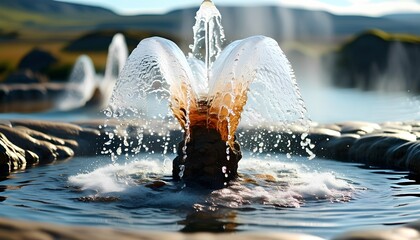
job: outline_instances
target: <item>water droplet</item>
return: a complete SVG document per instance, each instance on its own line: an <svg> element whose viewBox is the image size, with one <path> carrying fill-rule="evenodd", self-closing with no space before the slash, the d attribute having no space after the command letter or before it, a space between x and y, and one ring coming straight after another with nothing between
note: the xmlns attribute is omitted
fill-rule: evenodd
<svg viewBox="0 0 420 240"><path fill-rule="evenodd" d="M180 172L179 171L179 176L182 180L184 173L185 169L185 165L181 165L179 166Z"/></svg>

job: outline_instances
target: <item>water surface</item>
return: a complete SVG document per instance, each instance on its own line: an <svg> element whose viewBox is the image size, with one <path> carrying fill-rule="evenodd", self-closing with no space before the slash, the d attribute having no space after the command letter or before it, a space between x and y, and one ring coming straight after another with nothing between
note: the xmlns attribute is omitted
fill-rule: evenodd
<svg viewBox="0 0 420 240"><path fill-rule="evenodd" d="M215 232L234 231L274 231L306 233L324 237L330 237L351 229L382 227L407 223L418 219L420 215L419 185L408 172L372 168L358 164L345 163L316 159L310 161L305 158L288 158L284 155L278 155L262 158L247 154L241 162L239 170L242 174L242 181L224 190L210 191L184 188L182 183L172 183L170 179L171 159L164 159L159 155L148 155L142 154L129 161L121 160L115 165L111 165L109 157L83 158L75 158L67 162L33 168L14 174L0 182L0 216L8 218L77 225L106 226L128 229L138 229L172 231L211 231ZM160 188L152 189L146 186L157 179L164 180L168 184Z"/></svg>

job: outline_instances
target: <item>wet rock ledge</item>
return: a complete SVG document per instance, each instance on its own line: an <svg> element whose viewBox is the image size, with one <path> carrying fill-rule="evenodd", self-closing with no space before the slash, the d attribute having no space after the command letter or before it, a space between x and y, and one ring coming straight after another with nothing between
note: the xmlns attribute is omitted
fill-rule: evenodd
<svg viewBox="0 0 420 240"><path fill-rule="evenodd" d="M408 170L415 173L420 174L420 121L413 121L409 122L389 122L380 124L364 122L350 122L322 125L316 125L311 129L309 137L316 146L313 150L315 154L319 157L342 161L363 163L375 166L384 167L395 169Z"/></svg>
<svg viewBox="0 0 420 240"><path fill-rule="evenodd" d="M25 120L7 121L2 120L0 123L0 174L6 174L14 170L23 169L27 167L39 164L47 164L59 160L67 159L76 155L91 155L96 153L96 149L97 141L100 135L98 130L91 128L84 128L74 124L53 122Z"/></svg>
<svg viewBox="0 0 420 240"><path fill-rule="evenodd" d="M309 133L308 137L315 146L312 150L318 157L342 161L363 163L387 168L409 170L420 175L420 121L412 121L410 122L389 122L380 124L364 122L348 122L332 124L314 124ZM104 131L115 131L117 123L108 122L106 128L99 126L104 124L104 120L92 120L83 122L69 123L27 120L0 120L0 174L6 174L12 171L34 165L51 163L58 160L63 160L75 156L86 156L100 154L104 143L109 140ZM297 129L293 134L281 133L284 145L280 144L276 147L272 147L273 151L282 152L289 147L286 146L290 141L295 154L307 155L300 143L299 139L291 136L302 133ZM150 150L160 151L162 147L157 136L144 133L143 140L154 144ZM140 131L134 126L127 123L126 129L119 129L128 133L129 141L135 140ZM175 146L182 138L182 132L174 129L170 134L171 136L169 146ZM117 141L112 143L117 147L123 143ZM251 137L244 134L242 138ZM243 149L250 147L244 144Z"/></svg>
<svg viewBox="0 0 420 240"><path fill-rule="evenodd" d="M293 233L277 233L257 232L235 233L237 234L227 233L216 234L210 233L200 233L190 234L161 232L116 230L118 229L85 227L65 226L43 223L19 221L0 218L0 239L5 240L19 240L23 239L40 240L65 239L68 240L82 240L84 239L97 240L119 239L124 240L159 240L163 239L174 240L202 240L200 239L213 240L227 239L234 240L324 240L315 236ZM420 239L420 222L415 222L408 225L395 228L389 228L345 233L339 236L331 238L334 240L415 240Z"/></svg>

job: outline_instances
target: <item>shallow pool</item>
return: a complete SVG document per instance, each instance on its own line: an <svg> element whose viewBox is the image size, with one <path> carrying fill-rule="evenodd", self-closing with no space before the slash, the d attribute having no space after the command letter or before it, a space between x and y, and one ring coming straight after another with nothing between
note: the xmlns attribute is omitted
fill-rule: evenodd
<svg viewBox="0 0 420 240"><path fill-rule="evenodd" d="M328 238L346 230L404 224L420 218L420 186L408 172L371 168L363 165L346 163L317 159L310 161L305 158L287 158L284 154L266 157L254 157L246 153L240 164L241 180L226 189L214 191L185 188L182 183L173 183L170 179L171 159L155 155L142 154L128 161L121 161L112 166L108 157L85 158L75 158L69 161L29 169L15 173L0 182L0 216L8 218L77 225L106 226L121 228L187 232L202 231L222 232L227 231L274 231L306 233Z"/></svg>

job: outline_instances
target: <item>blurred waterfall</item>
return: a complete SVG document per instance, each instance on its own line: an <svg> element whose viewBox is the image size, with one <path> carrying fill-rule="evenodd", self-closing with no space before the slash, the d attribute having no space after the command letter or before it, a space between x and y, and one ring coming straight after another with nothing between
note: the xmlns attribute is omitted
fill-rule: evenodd
<svg viewBox="0 0 420 240"><path fill-rule="evenodd" d="M110 100L115 83L117 79L125 64L128 57L128 51L127 46L124 35L117 33L113 38L111 43L109 47L105 73L104 77L98 82L100 94L101 100L100 98L101 107L108 105L108 101Z"/></svg>
<svg viewBox="0 0 420 240"><path fill-rule="evenodd" d="M124 66L128 56L128 51L125 39L122 34L116 34L113 38L109 47L106 67L104 76L97 75L92 61L90 57L86 55L83 55L78 58L74 66L67 83L59 95L55 98L55 110L66 111L85 106L88 102L93 102L96 108L101 108L107 105L112 94L112 90L118 77Z"/></svg>
<svg viewBox="0 0 420 240"><path fill-rule="evenodd" d="M97 84L96 83L96 75L93 63L90 57L86 55L81 55L77 60L70 75L68 82L62 92L57 98L55 103L58 110L65 111L81 107L85 105L92 97Z"/></svg>

